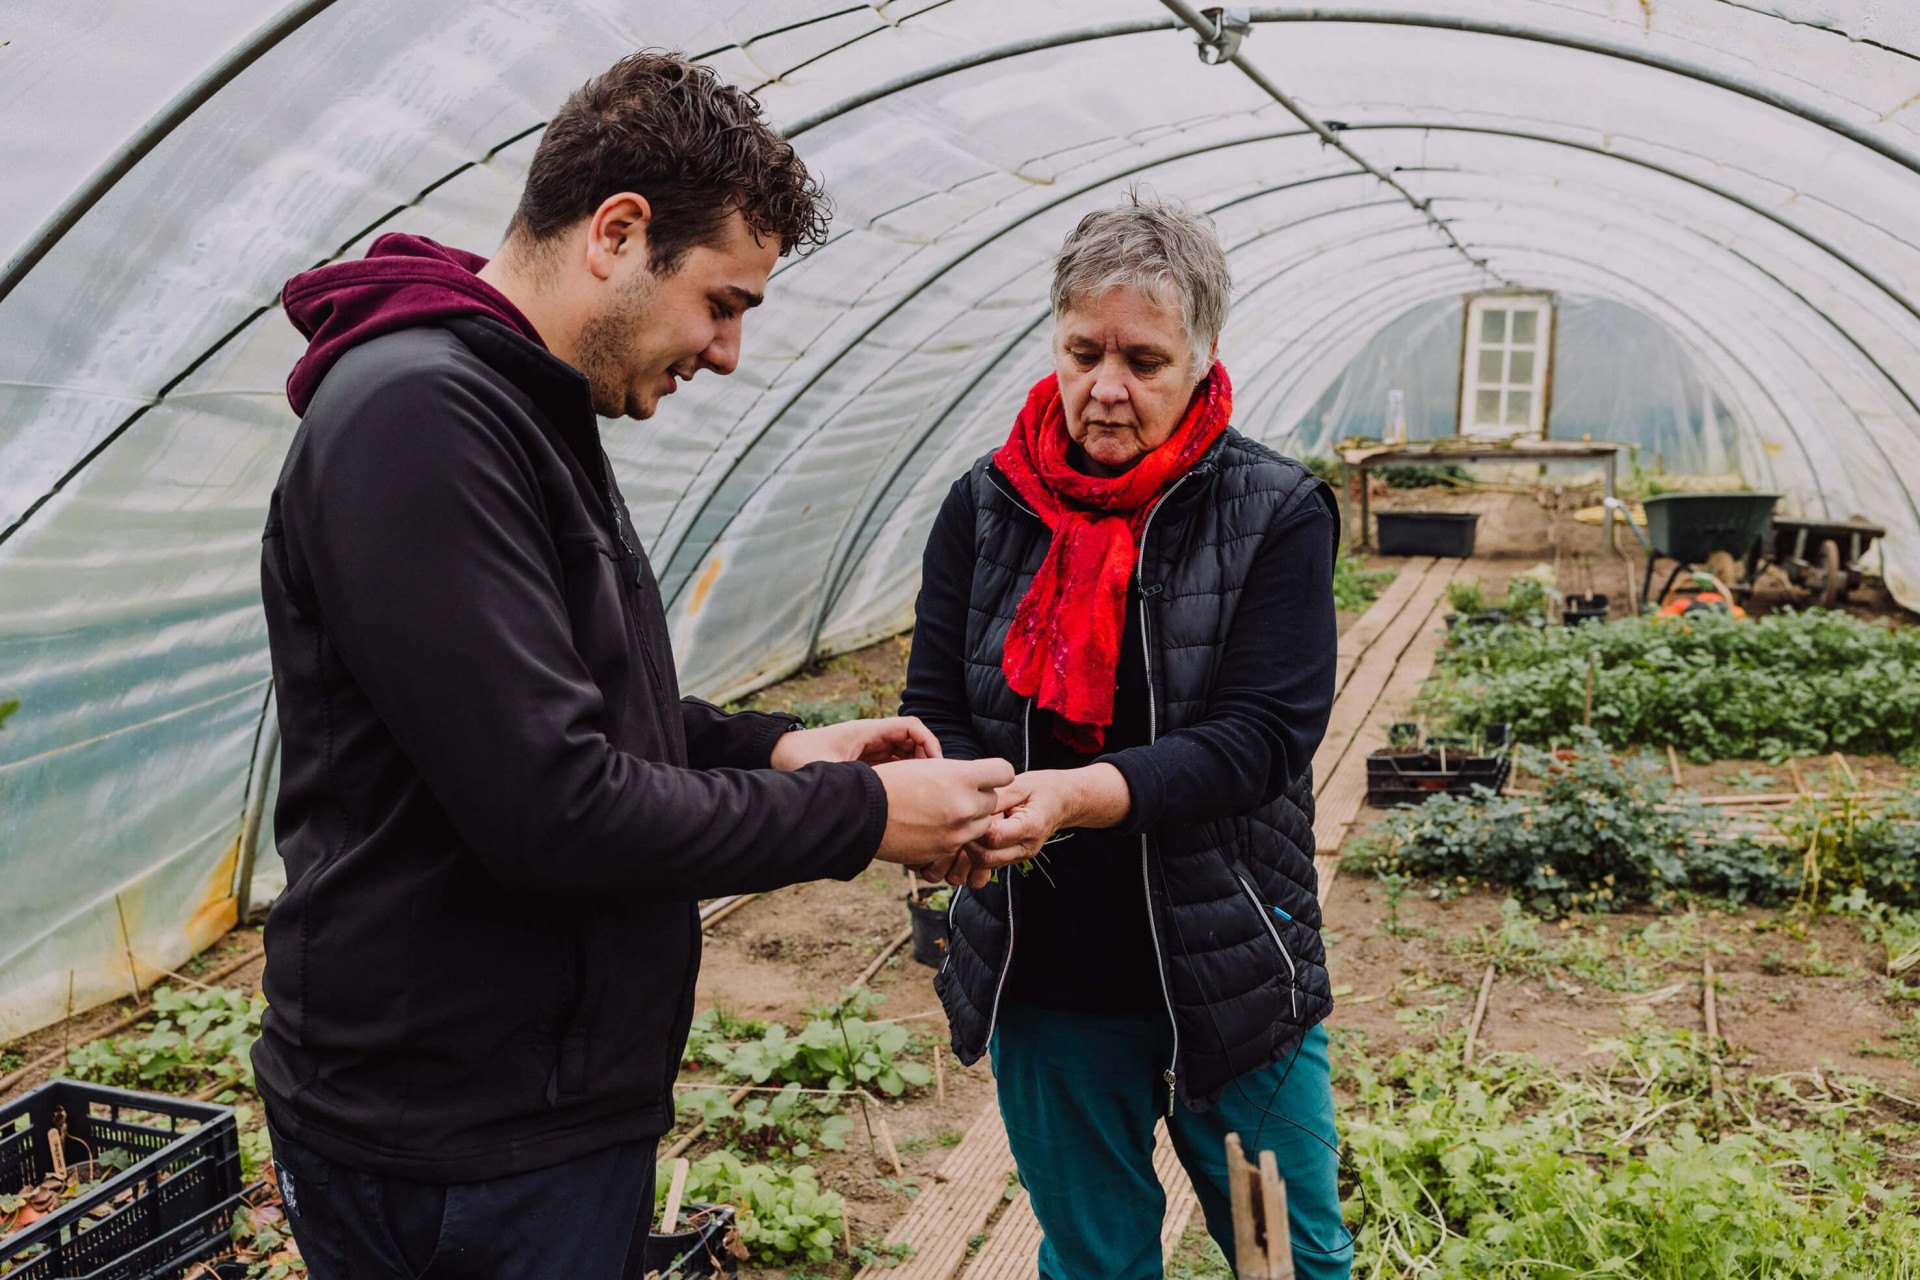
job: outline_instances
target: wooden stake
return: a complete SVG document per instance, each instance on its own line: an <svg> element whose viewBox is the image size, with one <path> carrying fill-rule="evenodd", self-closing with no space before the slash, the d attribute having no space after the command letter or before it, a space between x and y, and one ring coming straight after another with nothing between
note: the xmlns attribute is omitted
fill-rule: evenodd
<svg viewBox="0 0 1920 1280"><path fill-rule="evenodd" d="M896 1177L904 1177L904 1169L896 1146L885 1117L881 1116L875 1122L883 1154L890 1164Z"/></svg>
<svg viewBox="0 0 1920 1280"><path fill-rule="evenodd" d="M1786 763L1796 794L1805 795L1808 790L1795 759L1789 758Z"/></svg>
<svg viewBox="0 0 1920 1280"><path fill-rule="evenodd" d="M937 1045L934 1051L934 1069L937 1099L938 1103L944 1105L947 1100L946 1070L944 1064L947 1049L945 1045Z"/></svg>
<svg viewBox="0 0 1920 1280"><path fill-rule="evenodd" d="M1717 1125L1721 1123L1723 1112L1723 1079L1720 1061L1720 1041L1716 996L1717 980L1710 954L1703 959L1703 1012L1708 1040L1709 1068L1711 1099Z"/></svg>
<svg viewBox="0 0 1920 1280"><path fill-rule="evenodd" d="M1238 1280L1295 1280L1285 1196L1285 1185L1278 1175L1276 1159L1271 1151L1261 1151L1258 1170L1247 1161L1238 1133L1229 1133L1225 1140L1230 1206L1232 1214Z"/></svg>
<svg viewBox="0 0 1920 1280"><path fill-rule="evenodd" d="M61 1057L64 1061L68 1055L73 1014L75 971L70 968L66 1010L66 1015L62 1028L62 1036Z"/></svg>
<svg viewBox="0 0 1920 1280"><path fill-rule="evenodd" d="M1259 1152L1259 1166L1262 1195L1267 1255L1267 1274L1270 1280L1294 1280L1295 1274L1291 1252L1290 1231L1284 1183L1279 1176L1275 1154L1270 1149Z"/></svg>
<svg viewBox="0 0 1920 1280"><path fill-rule="evenodd" d="M1592 722L1593 701L1596 673L1596 653L1590 649L1588 657L1587 672L1585 687L1585 702L1583 720L1584 725L1590 727Z"/></svg>
<svg viewBox="0 0 1920 1280"><path fill-rule="evenodd" d="M682 1156L674 1161L670 1184L663 1211L660 1230L661 1235L669 1235L675 1232L691 1162Z"/></svg>
<svg viewBox="0 0 1920 1280"><path fill-rule="evenodd" d="M1831 758L1839 774L1845 778L1849 787L1857 786L1857 781L1850 767L1841 753L1836 751L1831 754Z"/></svg>
<svg viewBox="0 0 1920 1280"><path fill-rule="evenodd" d="M853 1254L853 1242L851 1232L850 1222L843 1203L843 1216L842 1227L843 1245L847 1255L850 1259Z"/></svg>
<svg viewBox="0 0 1920 1280"><path fill-rule="evenodd" d="M1683 787L1684 781L1680 761L1676 749L1673 744L1669 743L1666 748L1670 764L1671 773L1673 782L1676 787Z"/></svg>
<svg viewBox="0 0 1920 1280"><path fill-rule="evenodd" d="M1490 992L1495 976L1495 965L1489 964L1485 971L1478 995L1477 1002L1468 1027L1463 1053L1463 1065L1468 1066L1472 1064L1477 1036L1484 1019L1489 1004Z"/></svg>

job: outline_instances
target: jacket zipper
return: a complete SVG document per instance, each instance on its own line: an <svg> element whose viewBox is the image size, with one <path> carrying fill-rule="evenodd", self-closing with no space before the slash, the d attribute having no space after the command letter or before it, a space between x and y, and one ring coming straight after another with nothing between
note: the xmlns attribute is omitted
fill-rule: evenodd
<svg viewBox="0 0 1920 1280"><path fill-rule="evenodd" d="M1149 929L1173 1037L1171 1058L1162 1078L1168 1089L1167 1115L1170 1119L1174 1114L1179 1053L1179 1028L1166 976L1166 966L1152 906L1149 866L1149 836L1144 830L1141 834L1141 870L1148 914ZM1135 578L1141 589L1140 620L1142 651L1146 680L1145 690L1149 717L1149 746L1157 740L1157 713L1153 680L1152 652L1143 574L1148 535L1159 510L1193 472L1189 471L1174 482L1154 505L1143 524L1138 547Z"/></svg>
<svg viewBox="0 0 1920 1280"><path fill-rule="evenodd" d="M1289 971L1292 1010L1295 1021L1299 1020L1297 973L1295 963L1283 942L1276 927L1268 916L1269 910L1285 915L1278 909L1265 906L1244 876L1236 876L1265 925Z"/></svg>

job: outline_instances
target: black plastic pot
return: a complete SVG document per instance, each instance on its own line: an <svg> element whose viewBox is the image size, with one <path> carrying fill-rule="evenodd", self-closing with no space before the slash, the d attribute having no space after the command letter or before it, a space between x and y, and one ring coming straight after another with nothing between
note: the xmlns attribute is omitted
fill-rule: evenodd
<svg viewBox="0 0 1920 1280"><path fill-rule="evenodd" d="M1608 596L1603 593L1583 598L1568 598L1562 606L1561 619L1566 626L1572 626L1587 622L1605 622L1608 617Z"/></svg>
<svg viewBox="0 0 1920 1280"><path fill-rule="evenodd" d="M912 956L918 963L937 968L943 963L949 939L949 920L947 907L935 908L926 905L917 893L907 903L912 931Z"/></svg>
<svg viewBox="0 0 1920 1280"><path fill-rule="evenodd" d="M1387 555L1423 555L1464 558L1473 555L1479 513L1424 511L1380 512L1376 518L1378 551Z"/></svg>
<svg viewBox="0 0 1920 1280"><path fill-rule="evenodd" d="M1430 749L1440 745L1430 740L1428 750L1416 751L1387 749L1371 752L1367 759L1367 805L1378 809L1421 804L1436 794L1470 794L1475 786L1485 787L1496 794L1503 792L1511 774L1512 756L1504 753L1477 756L1463 751Z"/></svg>
<svg viewBox="0 0 1920 1280"><path fill-rule="evenodd" d="M734 1277L738 1274L739 1260L728 1248L730 1234L734 1226L735 1210L731 1205L690 1204L683 1206L684 1219L696 1225L670 1234L650 1234L643 1249L642 1274L657 1272L665 1280L670 1277Z"/></svg>

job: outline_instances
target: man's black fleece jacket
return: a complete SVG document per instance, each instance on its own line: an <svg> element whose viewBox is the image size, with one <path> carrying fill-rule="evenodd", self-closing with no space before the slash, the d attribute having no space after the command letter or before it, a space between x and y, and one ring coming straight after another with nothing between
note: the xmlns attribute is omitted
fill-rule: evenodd
<svg viewBox="0 0 1920 1280"><path fill-rule="evenodd" d="M275 826L289 881L266 926L268 1012L253 1059L269 1113L290 1136L349 1168L434 1182L477 1181L528 1171L668 1129L700 955L696 900L823 877L851 878L869 865L886 823L885 791L864 764L816 764L792 773L769 769L769 753L791 718L723 712L679 693L659 591L606 463L584 377L533 342L491 319L466 317L371 337L330 367L298 430L273 497L263 545L263 586L285 760Z"/></svg>

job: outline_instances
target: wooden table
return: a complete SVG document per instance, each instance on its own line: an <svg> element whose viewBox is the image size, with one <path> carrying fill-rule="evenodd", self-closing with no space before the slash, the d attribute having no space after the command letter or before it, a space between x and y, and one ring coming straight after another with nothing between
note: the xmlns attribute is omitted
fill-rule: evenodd
<svg viewBox="0 0 1920 1280"><path fill-rule="evenodd" d="M1373 546L1367 473L1374 466L1401 464L1429 465L1469 461L1533 462L1598 461L1604 465L1606 497L1614 498L1618 453L1627 446L1611 442L1540 440L1519 440L1511 442L1478 442L1449 436L1438 440L1395 445L1374 445L1341 450L1344 463L1357 471L1360 483L1360 522L1358 546L1365 549ZM1606 522L1607 548L1615 550L1615 533L1611 519Z"/></svg>

